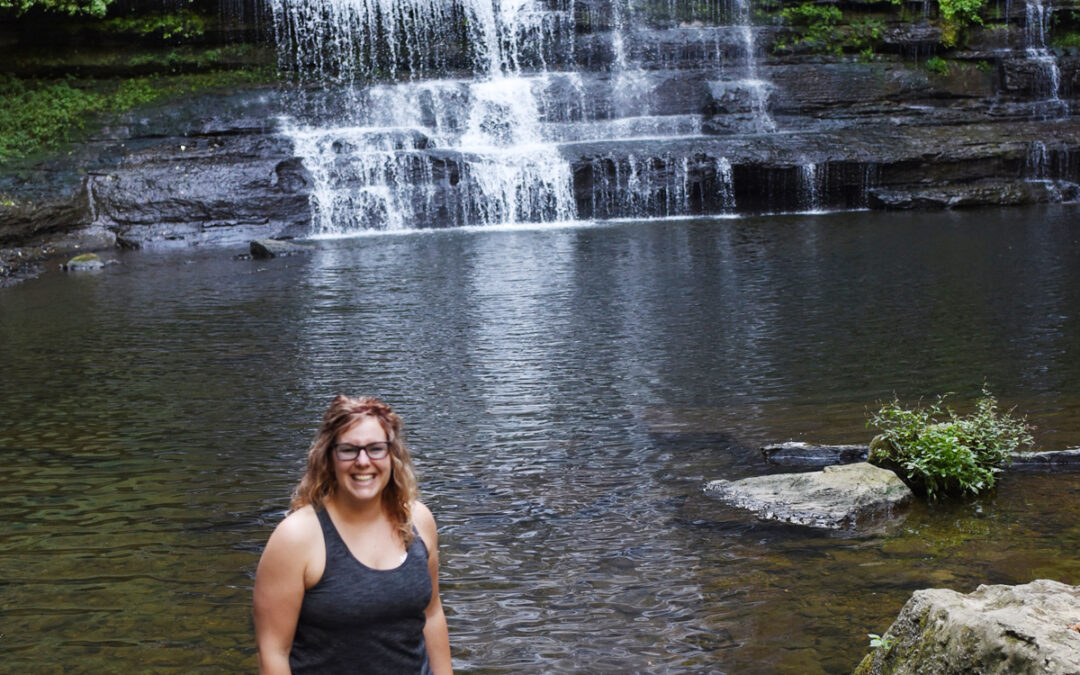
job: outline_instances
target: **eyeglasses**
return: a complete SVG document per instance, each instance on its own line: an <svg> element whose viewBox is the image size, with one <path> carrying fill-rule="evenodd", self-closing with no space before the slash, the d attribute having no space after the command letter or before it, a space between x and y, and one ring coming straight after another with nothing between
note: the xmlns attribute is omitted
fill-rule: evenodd
<svg viewBox="0 0 1080 675"><path fill-rule="evenodd" d="M384 458L388 455L390 447L390 442L376 442L361 446L343 443L335 445L333 449L337 459L341 461L354 461L359 455L360 451L364 451L370 460L378 460Z"/></svg>

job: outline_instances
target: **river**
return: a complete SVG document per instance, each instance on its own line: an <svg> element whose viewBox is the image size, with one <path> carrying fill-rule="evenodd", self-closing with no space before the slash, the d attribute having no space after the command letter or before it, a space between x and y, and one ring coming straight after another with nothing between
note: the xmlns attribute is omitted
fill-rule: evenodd
<svg viewBox="0 0 1080 675"><path fill-rule="evenodd" d="M402 412L427 501L439 523L443 594L457 669L475 673L681 672L848 673L868 647L867 633L883 633L913 590L934 586L969 592L981 583L1022 583L1042 577L1080 584L1080 475L1006 475L995 493L966 504L916 508L903 520L867 533L831 533L761 523L702 494L705 481L766 473L756 448L770 441L867 442L866 411L897 394L908 401L949 391L962 409L987 381L1003 403L1030 417L1041 449L1080 446L1080 212L1074 204L1036 208L934 213L849 213L410 232L318 241L313 254L265 261L236 260L227 249L148 251L119 255L120 264L93 274L50 273L0 294L0 577L4 666L14 672L250 672L255 664L250 609L251 587L260 549L285 509L321 412L336 392L380 395Z"/></svg>

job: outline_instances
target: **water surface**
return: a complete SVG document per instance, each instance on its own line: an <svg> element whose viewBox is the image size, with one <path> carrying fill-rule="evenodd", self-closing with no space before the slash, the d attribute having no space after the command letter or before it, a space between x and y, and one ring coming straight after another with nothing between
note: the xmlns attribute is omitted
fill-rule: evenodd
<svg viewBox="0 0 1080 675"><path fill-rule="evenodd" d="M310 256L260 261L234 260L229 250L136 253L96 275L51 274L0 293L0 578L4 661L14 672L249 671L255 667L249 597L260 548L285 509L318 417L335 392L372 393L388 399L404 414L427 501L440 523L443 592L456 664L462 672L670 672L827 673L850 671L867 648L866 632L883 632L914 589L939 585L968 593L981 583L1023 583L1042 576L1080 584L1080 475L1007 476L993 496L932 511L919 506L902 521L872 533L829 533L760 523L703 495L706 480L764 474L756 447L770 441L866 442L865 411L896 393L909 400L950 390L961 408L988 382L1004 403L1030 415L1044 449L1080 445L1080 235L1077 206L950 213L799 215L726 220L647 222L513 231L439 231L319 242Z"/></svg>

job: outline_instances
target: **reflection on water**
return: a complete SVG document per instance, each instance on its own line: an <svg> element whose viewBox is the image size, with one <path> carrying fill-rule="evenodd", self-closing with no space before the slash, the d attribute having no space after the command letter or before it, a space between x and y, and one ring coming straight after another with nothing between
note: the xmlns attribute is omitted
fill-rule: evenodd
<svg viewBox="0 0 1080 675"><path fill-rule="evenodd" d="M449 231L322 242L311 257L234 262L230 251L141 253L95 276L52 275L0 293L0 576L5 664L16 671L251 670L250 586L261 545L283 511L319 414L335 391L378 394L395 403L406 419L427 499L440 521L444 594L457 666L471 672L657 672L824 673L850 670L866 648L866 633L884 631L912 590L933 585L971 591L978 583L1023 583L1042 576L1080 584L1080 476L1009 476L991 497L931 512L921 507L884 531L854 536L757 523L701 494L705 480L764 473L755 447L774 440L866 441L865 409L896 392L907 399L953 390L961 406L988 380L1001 400L1031 415L1044 448L1077 445L1080 437L1080 242L1075 207L896 216L866 213L731 220L633 223L542 231Z"/></svg>

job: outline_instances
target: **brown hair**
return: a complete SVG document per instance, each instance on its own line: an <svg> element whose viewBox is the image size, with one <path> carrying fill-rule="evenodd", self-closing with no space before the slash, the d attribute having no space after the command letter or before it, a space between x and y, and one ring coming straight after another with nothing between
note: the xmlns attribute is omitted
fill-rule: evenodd
<svg viewBox="0 0 1080 675"><path fill-rule="evenodd" d="M412 461L402 436L403 422L390 406L375 397L353 398L338 394L324 414L322 422L308 452L306 471L293 493L290 505L290 513L310 504L318 509L333 495L337 486L331 450L338 436L365 417L375 418L382 427L390 444L391 478L382 493L383 505L407 548L412 542L411 504L418 497L418 486Z"/></svg>

